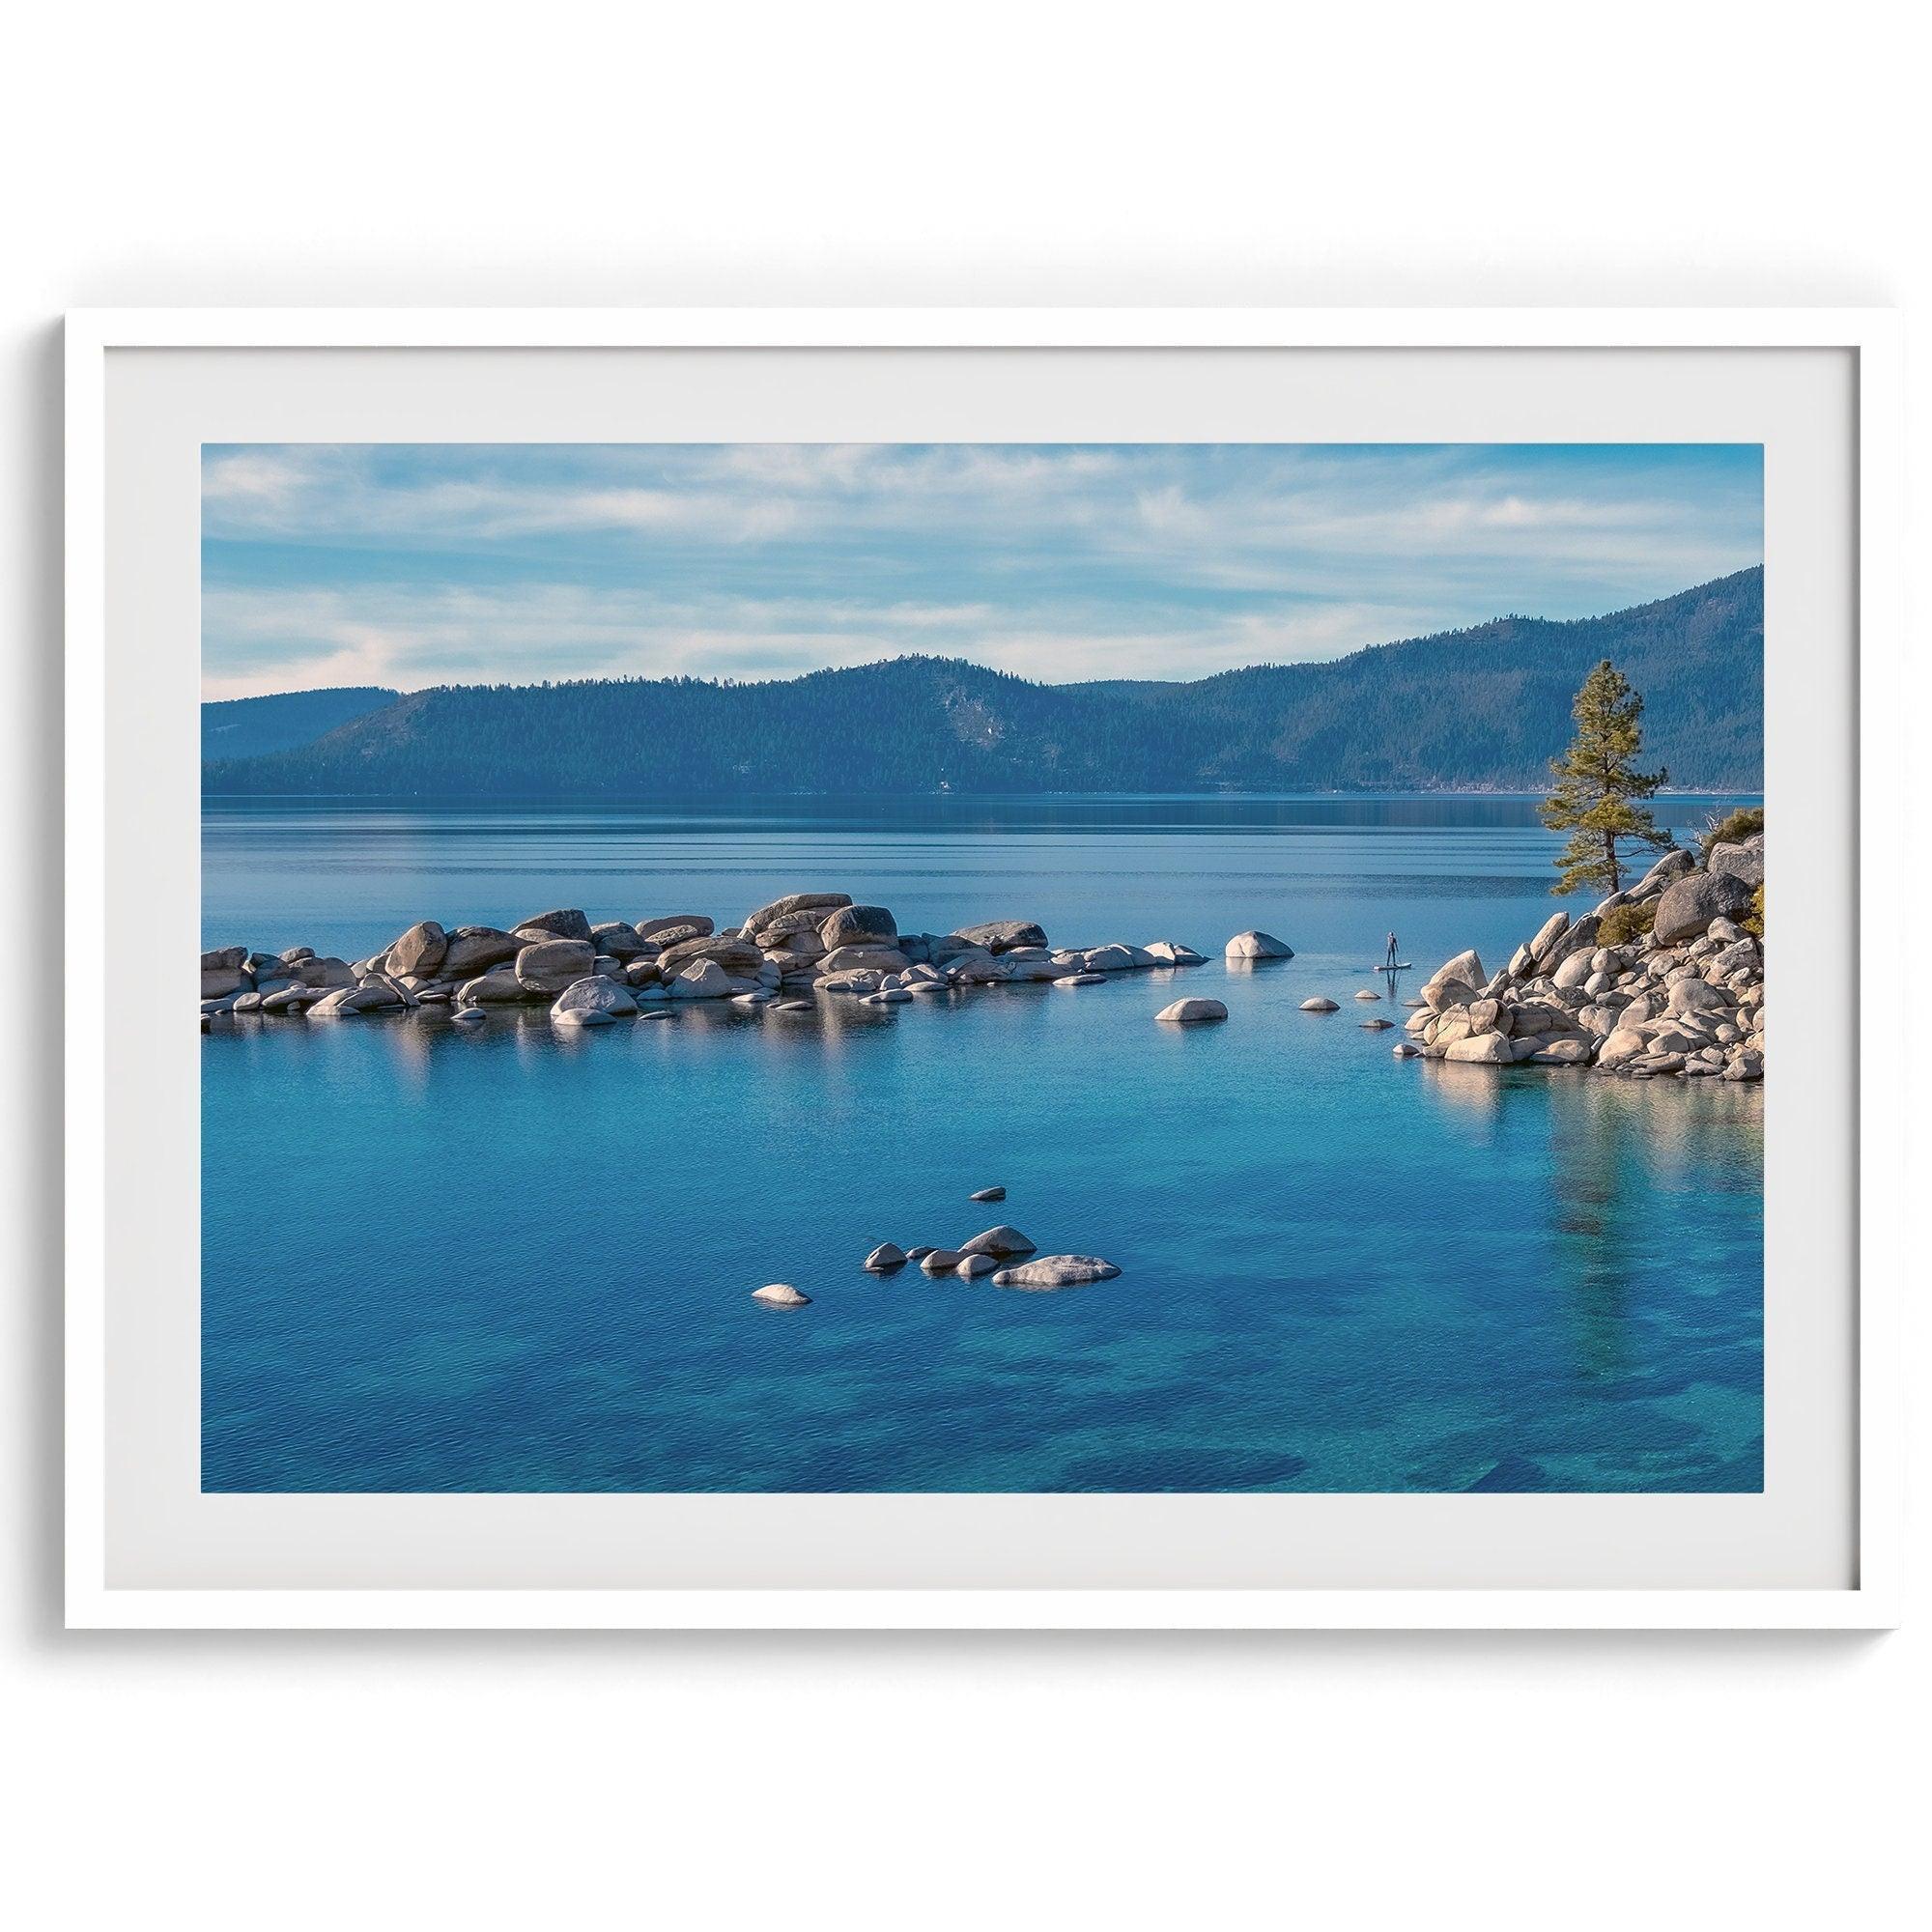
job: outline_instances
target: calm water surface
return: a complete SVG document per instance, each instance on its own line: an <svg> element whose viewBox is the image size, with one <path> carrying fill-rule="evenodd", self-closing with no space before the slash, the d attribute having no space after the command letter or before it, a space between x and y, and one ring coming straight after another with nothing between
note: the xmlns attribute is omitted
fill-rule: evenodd
<svg viewBox="0 0 1932 1932"><path fill-rule="evenodd" d="M606 918L703 910L726 924L782 891L834 888L892 907L908 931L1009 915L1040 918L1056 944L1176 937L1210 953L1210 965L1079 989L1003 987L880 1010L830 999L798 1015L695 1007L570 1037L521 1012L463 1036L437 1018L231 1022L204 1039L203 1484L211 1490L1755 1490L1762 1486L1762 1088L1398 1062L1350 998L1392 926L1422 973L1472 943L1492 968L1548 914L1551 839L1521 798L780 801L608 810L210 802L203 820L205 941L365 954L417 918L508 924L555 903ZM1050 1251L1100 1252L1125 1270L1119 1280L1043 1296L857 1265L877 1241L953 1243L1002 1218ZM1231 973L1221 944L1256 924L1294 946L1293 961ZM1227 1002L1224 1028L1157 1027L1151 1013L1183 991ZM805 1288L810 1309L767 1311L748 1292L777 1278ZM1722 800L1663 801L1661 816L1689 833ZM1317 991L1344 1004L1323 1019L1297 1010ZM964 1197L998 1182L1009 1198L989 1209Z"/></svg>

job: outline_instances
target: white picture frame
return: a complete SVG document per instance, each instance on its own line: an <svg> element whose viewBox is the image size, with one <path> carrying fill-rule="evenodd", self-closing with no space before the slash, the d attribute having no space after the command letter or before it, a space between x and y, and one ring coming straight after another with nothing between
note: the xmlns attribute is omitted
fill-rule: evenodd
<svg viewBox="0 0 1932 1932"><path fill-rule="evenodd" d="M1903 1536L1904 1066L1874 1027L1858 1033L1858 1123L1855 1581L1836 1589L1073 1589L161 1588L117 1584L109 1575L104 1502L109 1071L101 1029L82 1003L70 1001L67 1019L66 1614L71 1628L1234 1629L1885 1628L1900 1617ZM67 890L70 925L108 920L107 704L107 420L109 357L118 350L828 348L1835 349L1856 357L1856 545L1861 1012L1882 1011L1884 883L1904 875L1903 752L1902 382L1896 317L1874 310L79 310L67 318Z"/></svg>

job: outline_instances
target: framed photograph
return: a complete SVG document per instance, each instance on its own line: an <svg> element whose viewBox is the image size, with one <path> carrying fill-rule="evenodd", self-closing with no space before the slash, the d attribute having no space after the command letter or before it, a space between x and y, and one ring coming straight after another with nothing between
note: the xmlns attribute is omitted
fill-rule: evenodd
<svg viewBox="0 0 1932 1932"><path fill-rule="evenodd" d="M1863 311L86 311L68 320L68 1609L76 1627L1880 1627L1898 1614L1903 1074L1871 1016L1898 971L1884 888L1901 866L1900 371L1892 318Z"/></svg>

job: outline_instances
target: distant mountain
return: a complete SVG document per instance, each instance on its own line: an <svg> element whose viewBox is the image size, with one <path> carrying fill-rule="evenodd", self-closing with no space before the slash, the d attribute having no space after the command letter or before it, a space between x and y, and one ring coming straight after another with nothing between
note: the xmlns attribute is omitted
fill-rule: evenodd
<svg viewBox="0 0 1932 1932"><path fill-rule="evenodd" d="M394 701L400 694L378 686L329 689L207 702L201 706L202 761L249 759L304 746L343 724Z"/></svg>
<svg viewBox="0 0 1932 1932"><path fill-rule="evenodd" d="M292 749L207 766L210 793L623 797L716 790L825 793L1540 788L1571 731L1570 701L1591 665L1610 657L1645 696L1646 761L1665 764L1676 786L1757 791L1762 785L1762 569L1754 568L1643 607L1573 622L1508 616L1466 630L1377 646L1326 663L1249 668L1188 683L1116 680L1053 687L958 661L913 657L756 685L689 679L597 681L531 687L443 687L405 696Z"/></svg>

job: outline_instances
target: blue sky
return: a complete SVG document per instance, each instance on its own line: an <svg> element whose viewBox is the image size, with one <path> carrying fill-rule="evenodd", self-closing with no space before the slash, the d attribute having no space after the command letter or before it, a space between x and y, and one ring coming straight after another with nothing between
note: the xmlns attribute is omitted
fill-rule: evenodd
<svg viewBox="0 0 1932 1932"><path fill-rule="evenodd" d="M1511 612L1573 618L1642 602L1762 561L1762 464L1758 445L208 445L203 456L204 696L369 683L396 686L666 674L767 678L911 653L963 657L1049 682L1107 677L1194 678L1240 665L1318 659Z"/></svg>

